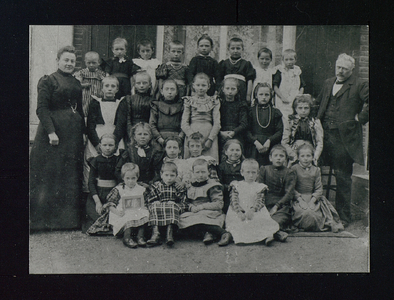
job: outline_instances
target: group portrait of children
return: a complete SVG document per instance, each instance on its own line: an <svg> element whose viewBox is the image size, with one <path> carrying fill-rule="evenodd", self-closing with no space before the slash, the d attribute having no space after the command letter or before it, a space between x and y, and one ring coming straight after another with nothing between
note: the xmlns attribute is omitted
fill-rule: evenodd
<svg viewBox="0 0 394 300"><path fill-rule="evenodd" d="M347 54L339 54L336 64L336 80L328 94L328 99L316 99L304 93L305 83L301 69L297 64L297 52L293 49L283 49L281 64L274 66L271 50L264 46L257 53L258 66L242 58L246 50L241 36L229 38L227 46L229 57L219 62L210 56L215 42L205 33L198 39L196 53L187 66L184 62L185 45L175 39L168 44L169 58L167 62L156 60L154 44L150 39L140 39L137 44L138 57L130 58L126 54L129 45L124 37L116 37L111 44L113 57L104 60L94 50L84 53L85 68L75 72L76 52L73 46L62 47L57 54L58 69L54 74L42 76L38 84L37 115L40 121L30 156L30 230L79 228L88 235L112 235L122 237L124 245L129 248L158 246L164 242L171 248L181 235L200 239L207 245L217 242L217 245L261 243L270 246L274 241L285 242L289 232L306 231L341 231L352 221L345 203L332 204L324 197L321 176L322 157L326 146L326 130L339 139L342 119L355 120L364 125L368 120L368 83L350 85L354 103L353 110L341 111L340 97L352 76L355 60ZM313 108L317 105L319 112L316 117Z"/></svg>

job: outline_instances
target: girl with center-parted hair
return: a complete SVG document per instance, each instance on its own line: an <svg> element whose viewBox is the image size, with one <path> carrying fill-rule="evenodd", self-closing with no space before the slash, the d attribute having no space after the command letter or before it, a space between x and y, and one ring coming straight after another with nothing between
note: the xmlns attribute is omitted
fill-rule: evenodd
<svg viewBox="0 0 394 300"><path fill-rule="evenodd" d="M311 95L307 94L303 94L296 97L293 103L293 114L289 116L288 124L285 125L281 144L286 148L289 159L289 167L297 161L297 156L296 152L298 147L306 143L311 144L314 149L314 153L313 162L316 167L323 149L323 140L324 132L320 120L309 116L313 102Z"/></svg>
<svg viewBox="0 0 394 300"><path fill-rule="evenodd" d="M210 86L210 79L205 73L199 73L194 77L193 86L195 93L193 96L188 97L184 97L184 109L181 124L181 128L186 135L184 151L184 158L189 158L188 140L193 133L200 132L204 138L204 150L201 154L211 156L219 162L218 151L218 134L220 130L220 101L214 96L208 96L207 92Z"/></svg>
<svg viewBox="0 0 394 300"><path fill-rule="evenodd" d="M103 207L109 209L109 224L111 224L113 228L113 234L114 236L123 234L123 242L126 247L135 248L138 246L145 247L146 243L144 237L144 231L149 219L149 212L146 207L144 199L145 188L137 183L140 174L138 166L133 163L125 163L121 169L121 175L123 182L111 190L107 197L107 204ZM137 228L137 243L132 237L133 230Z"/></svg>
<svg viewBox="0 0 394 300"><path fill-rule="evenodd" d="M137 164L140 170L139 184L147 188L151 184L156 172L160 171L157 168L163 157L163 153L154 149L151 144L152 136L151 128L148 123L140 122L132 127L131 134L133 137L133 142L129 144L126 150L121 152L119 160L115 170L115 174L119 182L121 182L120 172L121 168L125 163L130 162Z"/></svg>
<svg viewBox="0 0 394 300"><path fill-rule="evenodd" d="M210 87L207 93L210 96L214 96L216 89L216 83L218 79L219 75L219 64L215 59L210 56L214 46L213 41L208 35L204 34L198 39L197 43L197 47L198 55L192 58L189 64L189 68L188 77L189 84L193 82L193 78L196 74L200 73L204 73L209 76L210 80Z"/></svg>
<svg viewBox="0 0 394 300"><path fill-rule="evenodd" d="M272 103L273 93L271 86L267 83L259 83L254 90L252 104L249 114L249 129L247 133L247 137L249 142L249 157L256 159L260 165L265 165L269 164L269 152L275 144L279 144L281 142L283 131L283 127L282 114L278 109L274 108Z"/></svg>

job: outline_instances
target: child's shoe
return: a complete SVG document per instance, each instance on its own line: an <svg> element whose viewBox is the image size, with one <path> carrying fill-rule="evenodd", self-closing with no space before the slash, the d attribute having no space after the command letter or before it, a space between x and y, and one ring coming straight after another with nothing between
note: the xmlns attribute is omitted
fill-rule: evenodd
<svg viewBox="0 0 394 300"><path fill-rule="evenodd" d="M137 236L137 243L139 247L146 247L146 242L144 238L144 227L140 227L142 228L139 228Z"/></svg>
<svg viewBox="0 0 394 300"><path fill-rule="evenodd" d="M285 242L288 236L288 234L286 232L282 231L278 230L280 231L277 231L274 235L274 239L281 242Z"/></svg>
<svg viewBox="0 0 394 300"><path fill-rule="evenodd" d="M126 238L123 238L123 244L128 247L131 248L135 248L139 245L130 237Z"/></svg>
<svg viewBox="0 0 394 300"><path fill-rule="evenodd" d="M158 226L153 226L153 230L151 238L147 241L147 245L149 246L153 246L160 245L160 236Z"/></svg>
<svg viewBox="0 0 394 300"><path fill-rule="evenodd" d="M168 246L172 246L174 244L173 233L173 225L171 224L169 225L167 225L167 230L166 243Z"/></svg>
<svg viewBox="0 0 394 300"><path fill-rule="evenodd" d="M212 234L208 232L206 232L203 239L203 243L206 245L212 244L214 242L214 238Z"/></svg>
<svg viewBox="0 0 394 300"><path fill-rule="evenodd" d="M222 234L221 239L218 243L219 246L227 246L233 239L233 238L230 232L224 232L226 233Z"/></svg>
<svg viewBox="0 0 394 300"><path fill-rule="evenodd" d="M275 239L272 237L267 237L264 242L265 242L266 247L267 246L270 246Z"/></svg>
<svg viewBox="0 0 394 300"><path fill-rule="evenodd" d="M143 239L145 238L137 238L137 243L139 247L146 247L147 244L145 240Z"/></svg>

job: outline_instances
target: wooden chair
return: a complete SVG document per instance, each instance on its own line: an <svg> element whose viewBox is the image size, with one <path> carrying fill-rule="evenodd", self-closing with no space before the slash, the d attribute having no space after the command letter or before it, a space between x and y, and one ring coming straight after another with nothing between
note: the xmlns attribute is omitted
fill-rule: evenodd
<svg viewBox="0 0 394 300"><path fill-rule="evenodd" d="M332 166L329 166L329 170L328 173L324 173L323 170L324 167L322 165L321 170L321 174L322 180L323 182L323 177L328 177L327 182L327 184L323 185L323 189L326 189L326 197L329 201L329 196L330 190L332 190L336 192L336 184L331 184L332 178L332 176L335 176L334 170L333 170Z"/></svg>

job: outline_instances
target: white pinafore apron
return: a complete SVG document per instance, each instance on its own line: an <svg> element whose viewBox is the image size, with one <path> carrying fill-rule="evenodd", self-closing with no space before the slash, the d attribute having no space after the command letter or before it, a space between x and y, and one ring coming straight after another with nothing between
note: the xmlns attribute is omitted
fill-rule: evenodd
<svg viewBox="0 0 394 300"><path fill-rule="evenodd" d="M124 229L137 226L137 227L142 225L139 221L142 223L147 223L149 219L149 212L146 208L144 202L142 207L134 209L129 209L125 210L125 214L122 218L114 213L109 212L109 222L113 227L113 234L114 236ZM119 210L123 210L124 201L126 197L131 196L139 196L143 198L143 193L145 192L145 188L141 186L137 185L131 189L127 187L122 188L121 186L115 187L119 190L120 199L116 209Z"/></svg>
<svg viewBox="0 0 394 300"><path fill-rule="evenodd" d="M286 70L282 64L278 69L281 73L281 81L279 89L282 94L286 99L290 100L290 103L285 104L280 97L276 96L276 100L275 105L282 113L284 122L288 120L288 115L293 113L292 105L295 98L299 93L300 85L301 81L300 80L301 69L297 66L294 66L294 69Z"/></svg>
<svg viewBox="0 0 394 300"><path fill-rule="evenodd" d="M96 131L99 138L104 134L113 134L115 127L114 122L116 111L121 100L116 100L115 102L109 101L102 101L102 99L95 97L96 100L99 101L102 115L105 124L96 124ZM92 143L88 140L88 147L86 147L87 151L89 152L87 158L94 156L94 157L99 156L95 148ZM119 146L115 154L118 155L119 153L119 149L125 149L123 139L119 142Z"/></svg>
<svg viewBox="0 0 394 300"><path fill-rule="evenodd" d="M96 124L96 131L99 138L104 134L108 133L111 134L113 133L115 128L114 121L115 117L117 108L121 100L116 100L115 102L107 101L102 101L102 99L92 95L92 98L96 99L100 104L101 111L105 124ZM87 162L89 158L99 156L95 148L92 143L88 139L87 145L84 152L83 173L83 192L89 192L88 183L90 168ZM124 149L124 144L123 139L119 142L118 150L114 153L119 156L119 149Z"/></svg>
<svg viewBox="0 0 394 300"><path fill-rule="evenodd" d="M243 221L239 218L234 210L230 207L227 213L226 220L226 228L233 236L235 244L242 243L253 243L258 242L273 236L273 234L279 230L279 224L271 218L267 209L265 206L255 213L252 220L247 219ZM258 193L267 187L265 184L255 182L251 183L247 183L244 181L235 181L230 184L238 191L239 197L239 203L246 212L253 205Z"/></svg>

